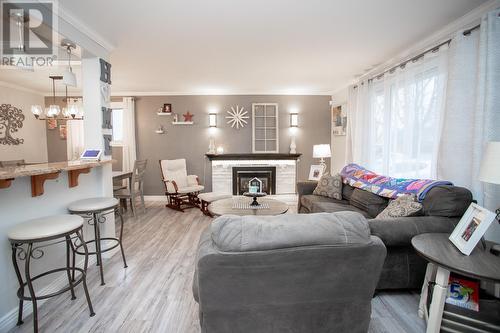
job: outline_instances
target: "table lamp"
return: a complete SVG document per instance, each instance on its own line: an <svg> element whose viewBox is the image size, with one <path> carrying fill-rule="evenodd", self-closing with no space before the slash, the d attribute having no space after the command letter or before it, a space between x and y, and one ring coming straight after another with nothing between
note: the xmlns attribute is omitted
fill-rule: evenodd
<svg viewBox="0 0 500 333"><path fill-rule="evenodd" d="M322 166L323 170L323 174L325 174L327 167L325 160L325 158L330 158L331 156L331 151L330 144L320 144L318 145L314 145L313 148L313 158L320 158L320 165Z"/></svg>
<svg viewBox="0 0 500 333"><path fill-rule="evenodd" d="M489 142L484 153L480 168L479 177L478 179L482 182L493 184L500 184L500 142ZM491 252L497 255L500 253L500 245L495 245L491 250ZM496 210L496 218L500 224L500 208Z"/></svg>

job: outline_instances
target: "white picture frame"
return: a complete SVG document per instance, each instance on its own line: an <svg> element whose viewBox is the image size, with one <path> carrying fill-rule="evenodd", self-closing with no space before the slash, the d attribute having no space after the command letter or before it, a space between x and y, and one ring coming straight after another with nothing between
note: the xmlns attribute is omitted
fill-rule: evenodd
<svg viewBox="0 0 500 333"><path fill-rule="evenodd" d="M491 224L495 220L496 214L472 202L471 204L448 239L464 254L468 256L472 252Z"/></svg>
<svg viewBox="0 0 500 333"><path fill-rule="evenodd" d="M101 156L103 152L103 150L101 149L85 149L81 155L80 158L80 160L92 161L100 161Z"/></svg>
<svg viewBox="0 0 500 333"><path fill-rule="evenodd" d="M323 167L320 165L311 165L310 170L309 176L309 180L318 181L319 181L323 174Z"/></svg>

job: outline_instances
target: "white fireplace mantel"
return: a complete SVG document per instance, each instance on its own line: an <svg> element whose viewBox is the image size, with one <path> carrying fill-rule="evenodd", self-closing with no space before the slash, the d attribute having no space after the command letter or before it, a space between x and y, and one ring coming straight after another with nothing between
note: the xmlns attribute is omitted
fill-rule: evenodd
<svg viewBox="0 0 500 333"><path fill-rule="evenodd" d="M228 193L232 193L233 187L233 167L276 167L276 194L292 194L296 193L297 158L291 158L289 159L236 159L230 160L222 159L214 159L211 161L212 165L212 188L214 192Z"/></svg>

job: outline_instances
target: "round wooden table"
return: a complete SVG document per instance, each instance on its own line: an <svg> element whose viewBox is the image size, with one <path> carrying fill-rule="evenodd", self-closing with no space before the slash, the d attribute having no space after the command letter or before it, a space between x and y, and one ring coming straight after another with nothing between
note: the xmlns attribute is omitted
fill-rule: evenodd
<svg viewBox="0 0 500 333"><path fill-rule="evenodd" d="M278 215L286 213L288 210L288 205L281 201L273 199L267 198L259 198L258 202L262 204L267 204L270 208L252 209L247 209L233 208L233 201L237 200L250 203L252 202L252 198L242 197L235 197L231 198L214 201L208 207L209 212L214 216L229 215L227 214L240 216L251 215L259 216L268 215Z"/></svg>
<svg viewBox="0 0 500 333"><path fill-rule="evenodd" d="M500 257L491 254L489 250L490 244L487 249L482 248L480 243L469 256L463 255L449 240L449 234L437 233L429 233L416 236L410 241L417 253L429 262L427 268L421 295L419 307L419 316L426 319L427 323L427 333L440 333L444 306L448 288L450 272L455 272L471 278L493 282L500 283ZM429 282L434 284L430 309L427 309L427 301Z"/></svg>

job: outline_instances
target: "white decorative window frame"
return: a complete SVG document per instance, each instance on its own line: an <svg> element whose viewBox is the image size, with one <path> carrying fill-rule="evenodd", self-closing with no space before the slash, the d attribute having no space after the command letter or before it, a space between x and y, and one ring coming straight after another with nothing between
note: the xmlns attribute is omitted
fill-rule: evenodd
<svg viewBox="0 0 500 333"><path fill-rule="evenodd" d="M279 112L278 103L252 103L252 153L279 153ZM275 150L267 150L267 141L268 140L264 139L264 144L265 150L256 150L255 143L256 142L255 133L256 128L255 127L256 122L255 119L255 110L256 106L264 106L265 109L268 106L273 106L275 109L275 117L276 123L274 128L273 128L276 132L276 140L272 140L276 142ZM268 129L266 125L264 132Z"/></svg>

